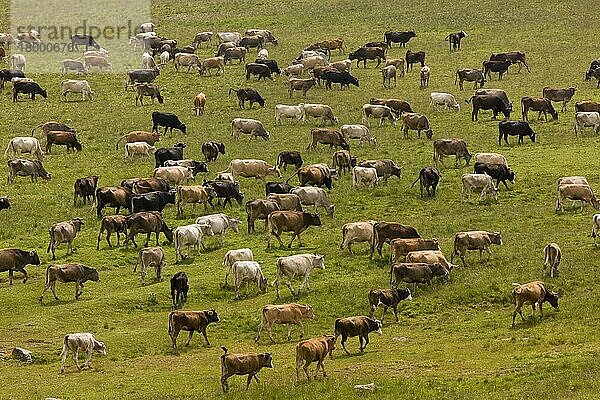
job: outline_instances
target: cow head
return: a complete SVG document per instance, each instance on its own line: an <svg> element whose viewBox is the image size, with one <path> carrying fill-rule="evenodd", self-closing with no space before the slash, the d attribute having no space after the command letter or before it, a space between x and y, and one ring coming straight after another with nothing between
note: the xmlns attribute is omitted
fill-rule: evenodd
<svg viewBox="0 0 600 400"><path fill-rule="evenodd" d="M370 319L369 317L371 329L370 331L375 331L377 334L382 335L382 323L380 320L374 319Z"/></svg>
<svg viewBox="0 0 600 400"><path fill-rule="evenodd" d="M323 270L325 270L324 257L324 255L313 254L312 257L312 266L315 268L319 268Z"/></svg>
<svg viewBox="0 0 600 400"><path fill-rule="evenodd" d="M426 130L425 133L427 139L432 139L433 134L433 130L430 128Z"/></svg>
<svg viewBox="0 0 600 400"><path fill-rule="evenodd" d="M335 206L336 205L332 204L326 207L326 211L329 217L333 217L333 215L335 210Z"/></svg>
<svg viewBox="0 0 600 400"><path fill-rule="evenodd" d="M81 151L82 149L82 145L75 137L75 139L72 145L73 145L73 146L77 151Z"/></svg>
<svg viewBox="0 0 600 400"><path fill-rule="evenodd" d="M79 232L81 228L84 224L84 220L82 218L78 217L71 219L71 222L74 228L75 228L75 232Z"/></svg>
<svg viewBox="0 0 600 400"><path fill-rule="evenodd" d="M93 350L103 355L106 355L107 353L106 347L104 343L100 341L94 340L94 346Z"/></svg>
<svg viewBox="0 0 600 400"><path fill-rule="evenodd" d="M5 209L11 209L11 204L8 197L1 197L0 200L0 210Z"/></svg>
<svg viewBox="0 0 600 400"><path fill-rule="evenodd" d="M308 305L300 305L300 308L302 315L303 318L313 319L317 316L314 314L314 310L312 306Z"/></svg>
<svg viewBox="0 0 600 400"><path fill-rule="evenodd" d="M412 300L412 294L409 288L404 288L400 289L396 289L396 293L397 292L400 299L400 300L404 300L404 299L408 300Z"/></svg>
<svg viewBox="0 0 600 400"><path fill-rule="evenodd" d="M183 123L181 123L178 127L178 128L182 133L186 133L186 129L187 129L185 124Z"/></svg>
<svg viewBox="0 0 600 400"><path fill-rule="evenodd" d="M500 232L493 232L488 234L489 240L490 238L491 243L498 245L503 245L502 237Z"/></svg>
<svg viewBox="0 0 600 400"><path fill-rule="evenodd" d="M165 222L163 225L162 231L165 235L165 236L170 243L173 243L173 230L168 228L168 227Z"/></svg>
<svg viewBox="0 0 600 400"><path fill-rule="evenodd" d="M83 275L84 280L90 280L95 282L99 282L99 277L97 269L85 266L81 266L83 267Z"/></svg>
<svg viewBox="0 0 600 400"><path fill-rule="evenodd" d="M38 255L36 251L30 251L29 254L29 264L36 265L40 265L41 263Z"/></svg>
<svg viewBox="0 0 600 400"><path fill-rule="evenodd" d="M178 143L173 146L174 148L178 148L182 149L186 148L186 144L182 142L180 142ZM185 126L184 123L183 125Z"/></svg>
<svg viewBox="0 0 600 400"><path fill-rule="evenodd" d="M472 155L467 151L465 155L465 160L467 165L469 165L472 158Z"/></svg>
<svg viewBox="0 0 600 400"><path fill-rule="evenodd" d="M268 279L265 277L261 275L258 279L258 283L259 289L261 292L261 293L265 293L267 292L268 284Z"/></svg>
<svg viewBox="0 0 600 400"><path fill-rule="evenodd" d="M209 323L214 322L220 322L220 318L217 313L214 309L209 309L211 310L204 311L204 313Z"/></svg>
<svg viewBox="0 0 600 400"><path fill-rule="evenodd" d="M558 302L559 298L559 294L556 292L550 292L546 291L544 298L544 301L546 301L553 307L558 310L559 306Z"/></svg>
<svg viewBox="0 0 600 400"><path fill-rule="evenodd" d="M264 354L260 354L260 367L262 367L273 368L272 359L272 353L262 353Z"/></svg>
<svg viewBox="0 0 600 400"><path fill-rule="evenodd" d="M225 155L225 145L222 143L217 143L217 146L218 150L221 154Z"/></svg>
<svg viewBox="0 0 600 400"><path fill-rule="evenodd" d="M309 213L303 212L303 218L307 226L311 225L316 226L321 226L321 221L319 215L316 213Z"/></svg>

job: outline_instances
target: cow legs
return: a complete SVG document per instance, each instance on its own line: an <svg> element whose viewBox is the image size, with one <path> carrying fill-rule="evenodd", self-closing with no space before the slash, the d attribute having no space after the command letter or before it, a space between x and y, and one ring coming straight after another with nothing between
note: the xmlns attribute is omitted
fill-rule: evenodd
<svg viewBox="0 0 600 400"><path fill-rule="evenodd" d="M73 352L72 357L76 366L78 370L81 370L82 368L83 367L79 365L78 360L78 349L77 349Z"/></svg>
<svg viewBox="0 0 600 400"><path fill-rule="evenodd" d="M192 338L194 332L195 331L191 330L190 329L189 334L187 341L186 340L185 346L189 346L189 344Z"/></svg>
<svg viewBox="0 0 600 400"><path fill-rule="evenodd" d="M68 350L67 346L65 344L61 355L62 359L61 366L61 373L64 373L65 366Z"/></svg>
<svg viewBox="0 0 600 400"><path fill-rule="evenodd" d="M291 336L292 324L288 323L287 325L286 323L288 332L287 339L289 341L291 340Z"/></svg>
<svg viewBox="0 0 600 400"><path fill-rule="evenodd" d="M371 309L370 307L369 315L367 315L371 318L373 318L375 310L376 310L377 306L373 304L371 304Z"/></svg>
<svg viewBox="0 0 600 400"><path fill-rule="evenodd" d="M229 388L227 381L228 378L232 376L231 374L223 374L221 378L221 382L222 388L224 392L227 392Z"/></svg>
<svg viewBox="0 0 600 400"><path fill-rule="evenodd" d="M359 345L360 343L359 349L361 353L364 351L363 342L363 338L360 334L359 337ZM366 347L366 344L365 345Z"/></svg>
<svg viewBox="0 0 600 400"><path fill-rule="evenodd" d="M75 298L78 299L83 293L83 283L77 283L76 281L76 293Z"/></svg>
<svg viewBox="0 0 600 400"><path fill-rule="evenodd" d="M539 302L540 318L541 320L543 317L543 311L542 307L543 303L543 300Z"/></svg>
<svg viewBox="0 0 600 400"><path fill-rule="evenodd" d="M255 375L249 374L247 379L246 390L248 390L250 384L252 379Z"/></svg>
<svg viewBox="0 0 600 400"><path fill-rule="evenodd" d="M525 321L524 317L522 313L521 308L522 305L518 304L515 309L513 313L512 323L512 327L514 327L515 323L515 320L517 313L521 316L523 322L524 321Z"/></svg>
<svg viewBox="0 0 600 400"><path fill-rule="evenodd" d="M346 353L346 354L350 355L350 352L347 350L346 345L345 345L348 338L347 336L342 335L341 344L342 347Z"/></svg>
<svg viewBox="0 0 600 400"><path fill-rule="evenodd" d="M382 325L383 323L384 317L386 312L388 308L389 307L385 306L383 307L383 311L381 319Z"/></svg>
<svg viewBox="0 0 600 400"><path fill-rule="evenodd" d="M309 275L308 273L306 274L305 275L301 285L300 286L298 290L298 294L299 296L301 292L306 285L308 288L308 281Z"/></svg>
<svg viewBox="0 0 600 400"><path fill-rule="evenodd" d="M56 294L55 289L56 282L54 281L50 283L50 288L54 296L55 300L59 300L59 299Z"/></svg>
<svg viewBox="0 0 600 400"><path fill-rule="evenodd" d="M88 350L87 353L87 357L86 361L82 366L82 368L87 365L88 368L91 369L91 360L93 352L93 350Z"/></svg>
<svg viewBox="0 0 600 400"><path fill-rule="evenodd" d="M397 305L392 307L396 321L397 322L399 321L397 309ZM381 321L382 323L383 325L383 316Z"/></svg>
<svg viewBox="0 0 600 400"><path fill-rule="evenodd" d="M176 341L179 334L180 330L176 328L173 328L173 331L169 332L172 340L173 348L174 349L176 349Z"/></svg>
<svg viewBox="0 0 600 400"><path fill-rule="evenodd" d="M286 281L286 285L289 289L293 297L295 294L291 283L291 279L293 278L287 277Z"/></svg>
<svg viewBox="0 0 600 400"><path fill-rule="evenodd" d="M202 330L201 332L205 339L207 346L209 347L211 346L207 337L206 330L207 329Z"/></svg>

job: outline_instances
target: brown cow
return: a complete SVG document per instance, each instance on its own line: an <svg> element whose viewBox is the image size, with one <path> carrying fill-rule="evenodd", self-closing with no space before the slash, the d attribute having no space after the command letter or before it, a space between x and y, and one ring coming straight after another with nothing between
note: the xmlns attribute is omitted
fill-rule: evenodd
<svg viewBox="0 0 600 400"><path fill-rule="evenodd" d="M70 132L58 131L49 131L46 135L46 152L51 154L51 148L53 144L60 145L65 145L67 148L68 153L71 149L75 150L80 151L82 150L82 145L78 140L75 133Z"/></svg>
<svg viewBox="0 0 600 400"><path fill-rule="evenodd" d="M300 198L295 194L282 194L270 193L267 197L267 199L276 202L279 207L279 210L284 211L302 211L302 208Z"/></svg>
<svg viewBox="0 0 600 400"><path fill-rule="evenodd" d="M554 108L553 109L552 102L548 99L544 98L532 97L521 97L522 111L522 119L527 122L528 118L528 112L531 108L532 111L538 111L538 120L542 119L541 118L541 114L544 114L545 121L547 121L547 113L550 113L553 119L554 120L558 120L558 114Z"/></svg>
<svg viewBox="0 0 600 400"><path fill-rule="evenodd" d="M350 172L357 164L357 157L351 155L349 151L345 150L336 151L333 155L332 162L333 168L337 170L340 175L345 171Z"/></svg>
<svg viewBox="0 0 600 400"><path fill-rule="evenodd" d="M579 101L575 103L575 111L578 112L599 112L600 114L600 103L593 101Z"/></svg>
<svg viewBox="0 0 600 400"><path fill-rule="evenodd" d="M371 241L370 257L372 257L376 247L380 257L382 257L382 253L381 251L384 243L390 243L391 239L402 238L420 238L420 236L415 228L410 226L404 225L398 223L381 221L376 223L374 226L374 233L372 243Z"/></svg>
<svg viewBox="0 0 600 400"><path fill-rule="evenodd" d="M154 132L138 131L133 131L124 135L116 142L116 147L118 150L118 146L121 141L125 140L126 143L141 142L145 142L152 146L158 141L160 140L160 135L158 131Z"/></svg>
<svg viewBox="0 0 600 400"><path fill-rule="evenodd" d="M443 162L444 156L451 155L455 155L455 165L458 166L460 158L464 158L467 165L469 165L472 156L469 152L465 141L461 139L438 139L433 142L434 152L433 159L436 165L438 160L445 166Z"/></svg>
<svg viewBox="0 0 600 400"><path fill-rule="evenodd" d="M358 166L362 167L366 167L375 168L377 172L377 176L383 179L384 183L387 184L387 180L392 176L396 176L400 180L402 170L393 160L387 159L382 159L380 160L364 160L359 162Z"/></svg>
<svg viewBox="0 0 600 400"><path fill-rule="evenodd" d="M361 354L369 343L369 333L374 331L381 335L382 333L381 329L382 325L381 321L364 316L356 316L354 317L342 318L336 319L334 327L335 336L334 343L341 334L341 343L342 347L347 354L350 354L345 345L348 338L349 337L359 336L360 348ZM365 343L363 344L363 339Z"/></svg>
<svg viewBox="0 0 600 400"><path fill-rule="evenodd" d="M165 179L158 177L154 177L150 178L144 178L136 179L131 185L131 189L134 195L139 195L153 192L155 191L168 192L172 189L170 185Z"/></svg>
<svg viewBox="0 0 600 400"><path fill-rule="evenodd" d="M392 288L396 288L398 284L402 282L415 284L415 286L420 283L422 284L426 283L430 285L432 279L439 276L444 277L448 276L448 270L442 265L438 263L430 264L422 262L409 262L405 263L397 263L392 265L390 271L390 283Z"/></svg>
<svg viewBox="0 0 600 400"><path fill-rule="evenodd" d="M169 242L173 243L173 234L172 230L168 228L166 222L160 213L156 211L152 211L148 212L138 212L126 217L127 228L129 232L124 243L126 248L129 241L133 242L134 246L137 247L137 244L134 239L136 234L141 233L147 233L147 239L143 247L147 247L150 239L151 233L155 233L156 237L156 245L159 246L158 239L159 233L163 232Z"/></svg>
<svg viewBox="0 0 600 400"><path fill-rule="evenodd" d="M575 93L576 89L575 87L564 88L560 88L544 87L542 91L543 97L552 101L557 102L562 102L563 104L561 110L562 112L566 111L567 103L571 100Z"/></svg>
<svg viewBox="0 0 600 400"><path fill-rule="evenodd" d="M45 180L51 180L51 174L47 172L43 166L42 162L38 160L16 159L12 159L7 162L8 170L7 183L13 183L16 176L31 176L31 182L37 182L37 178L40 177Z"/></svg>
<svg viewBox="0 0 600 400"><path fill-rule="evenodd" d="M36 129L41 128L45 136L48 132L53 131L64 131L68 132L77 133L77 130L74 128L72 128L65 124L54 121L48 121L50 122L43 123L39 125L32 129L31 136L34 136L34 133Z"/></svg>
<svg viewBox="0 0 600 400"><path fill-rule="evenodd" d="M439 250L439 243L437 238L430 239L414 238L406 239L402 238L398 238L390 241L390 248L391 252L390 259L390 263L394 263L396 261L400 258L406 256L409 252L414 251L435 250Z"/></svg>
<svg viewBox="0 0 600 400"><path fill-rule="evenodd" d="M213 208L212 204L210 203L212 199L217 197L217 193L212 187L204 186L177 186L177 211L178 215L183 215L183 206L188 203L191 203L195 206L196 203L203 203L205 210L208 210L207 203L211 204L211 208Z"/></svg>
<svg viewBox="0 0 600 400"><path fill-rule="evenodd" d="M246 389L247 391L252 378L259 382L257 375L260 370L264 367L273 368L271 353L264 353L260 354L254 353L228 354L228 349L222 345L221 347L224 353L221 357L221 365L222 373L221 382L223 391L227 392L229 388L227 381L232 375L248 375Z"/></svg>
<svg viewBox="0 0 600 400"><path fill-rule="evenodd" d="M257 199L246 202L245 207L246 213L247 215L248 233L255 232L254 223L256 219L260 219L265 220L265 231L266 229L266 222L267 218L271 212L280 210L279 206L276 201L261 199Z"/></svg>
<svg viewBox="0 0 600 400"><path fill-rule="evenodd" d="M562 254L560 247L555 243L550 243L545 246L544 251L544 267L549 266L550 268L549 274L551 278L554 278L554 274L558 275L558 268L561 260Z"/></svg>
<svg viewBox="0 0 600 400"><path fill-rule="evenodd" d="M323 362L328 353L331 359L332 357L332 352L335 348L335 337L331 335L325 335L324 337L309 339L301 342L296 345L296 367L297 383L299 381L300 368L304 362L303 368L308 379L310 382L310 376L308 372L308 368L311 363L316 361L317 365L314 376L316 378L320 367L325 378L326 374Z"/></svg>
<svg viewBox="0 0 600 400"><path fill-rule="evenodd" d="M294 91L302 91L302 96L306 96L306 94L311 88L317 84L317 80L313 77L313 78L304 79L296 78L290 78L289 83L289 88L288 90L290 99L292 96Z"/></svg>
<svg viewBox="0 0 600 400"><path fill-rule="evenodd" d="M95 192L97 187L97 183L99 178L98 176L90 176L83 178L79 178L75 181L74 186L74 199L73 204L75 207L78 197L81 197L85 205L90 197L93 202Z"/></svg>
<svg viewBox="0 0 600 400"><path fill-rule="evenodd" d="M315 315L312 306L294 303L292 304L286 304L276 305L268 304L263 307L261 321L258 327L258 332L254 342L258 342L262 329L266 329L269 333L269 337L272 342L275 342L272 335L272 326L275 324L280 324L287 325L288 331L287 341L291 340L291 333L292 325L298 325L300 330L300 338L304 337L304 332L303 319L314 319Z"/></svg>
<svg viewBox="0 0 600 400"><path fill-rule="evenodd" d="M116 207L116 213L118 214L121 207L128 209L131 213L131 199L133 195L132 191L125 187L105 187L96 189L96 193L92 207L96 204L98 218L102 218L102 210L105 206Z"/></svg>
<svg viewBox="0 0 600 400"><path fill-rule="evenodd" d="M198 94L197 94L194 99L194 111L196 116L199 116L204 114L205 107L206 101L206 95L202 92Z"/></svg>
<svg viewBox="0 0 600 400"><path fill-rule="evenodd" d="M189 336L184 346L188 346L195 331L202 333L206 341L207 346L210 346L207 336L206 331L208 325L213 322L219 322L220 319L217 313L213 308L209 310L199 311L171 311L168 315L168 332L172 340L173 348L176 349L176 340L181 330L189 331Z"/></svg>
<svg viewBox="0 0 600 400"><path fill-rule="evenodd" d="M536 304L539 304L540 318L543 318L543 312L542 307L543 303L547 301L551 305L558 310L559 306L558 303L559 295L555 292L551 292L547 290L544 283L540 281L535 281L521 285L513 282L513 288L512 293L514 301L515 307L512 320L512 327L514 327L517 313L521 316L522 320L525 321L521 309L523 305L532 305L532 318L534 315Z"/></svg>
<svg viewBox="0 0 600 400"><path fill-rule="evenodd" d="M448 273L444 276L449 278L449 272L454 268L454 265L448 261L444 255L441 250L423 250L419 251L413 251L409 252L406 256L406 262L413 263L427 263L430 267L436 264L440 264Z"/></svg>
<svg viewBox="0 0 600 400"><path fill-rule="evenodd" d="M143 97L146 96L151 97L152 105L154 105L154 99L157 98L159 104L163 104L164 100L163 96L161 95L160 90L158 85L154 83L136 83L135 85L137 93L136 96L136 107L139 101L140 105L143 106Z"/></svg>
<svg viewBox="0 0 600 400"><path fill-rule="evenodd" d="M429 122L426 116L416 113L403 113L402 115L403 125L401 129L403 130L405 138L408 138L408 130L417 130L419 139L422 130L424 130L427 139L431 139L433 135L433 131L430 127Z"/></svg>
<svg viewBox="0 0 600 400"><path fill-rule="evenodd" d="M54 296L55 300L59 300L55 291L56 280L64 283L75 282L75 299L78 299L83 292L83 284L89 280L96 282L100 280L96 269L80 264L68 263L70 264L52 264L47 267L46 274L46 282L42 293L38 301L42 303L44 294L47 289L50 288Z"/></svg>
<svg viewBox="0 0 600 400"><path fill-rule="evenodd" d="M300 186L304 186L310 184L320 187L324 186L329 189L333 187L331 175L326 174L322 169L316 166L312 165L307 165L309 166L304 166L297 170L296 174L298 175Z"/></svg>
<svg viewBox="0 0 600 400"><path fill-rule="evenodd" d="M403 100L397 99L384 99L370 98L369 104L376 105L384 105L388 107L398 116L402 114L403 112L407 112L412 113L413 111L409 103Z"/></svg>
<svg viewBox="0 0 600 400"><path fill-rule="evenodd" d="M369 317L373 318L375 310L379 305L383 306L383 310L381 322L383 324L385 314L388 308L391 307L394 313L396 321L397 323L399 320L397 310L398 303L405 299L412 300L411 290L407 288L401 289L373 289L369 291L368 296L370 307Z"/></svg>
<svg viewBox="0 0 600 400"><path fill-rule="evenodd" d="M207 162L215 161L219 153L225 154L225 145L221 142L208 141L202 144L202 152Z"/></svg>
<svg viewBox="0 0 600 400"><path fill-rule="evenodd" d="M14 271L20 272L24 275L23 284L28 280L28 275L24 268L29 264L36 265L40 265L40 261L37 252L34 250L30 251L26 251L18 249L0 249L0 272L9 271L9 284L13 285L13 275Z"/></svg>
<svg viewBox="0 0 600 400"><path fill-rule="evenodd" d="M311 150L315 150L318 143L325 144L330 146L330 151L333 147L337 148L340 147L345 150L349 150L350 148L348 144L344 138L341 133L333 129L327 128L313 128L311 131L311 142L306 149Z"/></svg>
<svg viewBox="0 0 600 400"><path fill-rule="evenodd" d="M126 217L121 215L115 215L111 216L104 216L101 222L101 225L97 241L97 250L98 250L102 235L106 230L107 232L106 240L110 248L112 245L110 241L110 237L112 233L116 233L117 239L117 246L121 245L120 244L120 233L123 233L126 238L127 234Z"/></svg>
<svg viewBox="0 0 600 400"><path fill-rule="evenodd" d="M290 248L295 238L298 237L299 246L303 247L300 236L300 234L311 226L321 226L321 221L317 213L309 213L298 211L274 211L267 217L267 231L268 237L267 248L270 248L271 236L273 233L283 248L284 245L279 235L283 232L290 231L294 233L288 247Z"/></svg>
<svg viewBox="0 0 600 400"><path fill-rule="evenodd" d="M464 267L467 265L465 261L465 255L467 250L479 250L479 259L481 263L483 250L488 253L488 262L491 257L490 244L503 245L501 234L500 232L472 231L467 232L459 232L455 234L454 241L454 250L451 257L451 263L455 255L459 255Z"/></svg>

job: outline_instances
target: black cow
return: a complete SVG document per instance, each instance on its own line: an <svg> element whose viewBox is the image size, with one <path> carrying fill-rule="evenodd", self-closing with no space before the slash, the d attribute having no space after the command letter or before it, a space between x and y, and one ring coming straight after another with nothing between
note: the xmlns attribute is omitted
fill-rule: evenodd
<svg viewBox="0 0 600 400"><path fill-rule="evenodd" d="M172 276L170 283L170 287L171 291L172 303L173 308L177 308L187 301L187 296L189 288L188 282L188 278L186 272L181 271Z"/></svg>
<svg viewBox="0 0 600 400"><path fill-rule="evenodd" d="M255 75L258 76L258 82L261 78L265 79L268 78L273 80L272 73L270 69L267 65L258 63L249 63L245 65L246 79L249 80L251 75Z"/></svg>
<svg viewBox="0 0 600 400"><path fill-rule="evenodd" d="M273 182L267 182L265 185L265 191L267 196L272 193L277 194L288 194L295 186L291 185L287 183Z"/></svg>
<svg viewBox="0 0 600 400"><path fill-rule="evenodd" d="M362 353L368 344L369 342L369 332L376 332L381 335L382 322L365 316L358 316L356 317L342 318L336 319L334 327L335 338L334 343L337 339L337 337L341 335L341 346L347 354L350 354L346 347L345 343L349 337L359 336L360 352Z"/></svg>
<svg viewBox="0 0 600 400"><path fill-rule="evenodd" d="M351 60L357 60L357 69L359 66L360 61L363 61L363 67L366 68L366 60L377 60L376 69L380 64L382 60L386 60L385 51L383 48L375 47L361 47L354 52L350 53L348 57Z"/></svg>
<svg viewBox="0 0 600 400"><path fill-rule="evenodd" d="M455 50L460 50L461 40L466 37L467 37L467 33L464 31L459 31L461 32L453 33L450 34L444 39L449 42L450 50L450 51Z"/></svg>
<svg viewBox="0 0 600 400"><path fill-rule="evenodd" d="M241 205L244 197L244 193L240 192L239 187L239 183L236 183L228 181L204 181L203 186L214 188L212 189L217 193L217 197L219 203L221 198L225 199L223 204L224 208L228 203L233 206L230 199L234 199ZM212 198L209 198L209 204L213 206L212 202Z"/></svg>
<svg viewBox="0 0 600 400"><path fill-rule="evenodd" d="M281 72L276 61L274 60L269 59L265 60L261 59L257 59L253 62L260 64L263 64L267 66L271 72L272 73L280 75L282 73Z"/></svg>
<svg viewBox="0 0 600 400"><path fill-rule="evenodd" d="M8 197L0 197L0 210L7 209L11 209L11 205L10 200Z"/></svg>
<svg viewBox="0 0 600 400"><path fill-rule="evenodd" d="M0 70L0 88L4 88L5 81L6 82L10 82L12 78L17 77L21 78L25 78L25 75L23 71L19 70L7 69L2 69L4 70Z"/></svg>
<svg viewBox="0 0 600 400"><path fill-rule="evenodd" d="M386 42L368 42L363 45L363 47L379 47L383 49L387 53L388 46Z"/></svg>
<svg viewBox="0 0 600 400"><path fill-rule="evenodd" d="M413 64L419 62L422 68L425 64L424 61L426 55L424 51L414 52L410 51L412 50L407 50L405 57L407 71L408 71L410 66L410 70L414 69L413 68Z"/></svg>
<svg viewBox="0 0 600 400"><path fill-rule="evenodd" d="M254 102L257 102L263 108L265 104L265 101L255 89L251 88L241 88L237 90L230 87L229 92L229 96L233 92L235 92L238 98L238 104L241 109L245 107L245 101L250 101L250 108L252 108Z"/></svg>
<svg viewBox="0 0 600 400"><path fill-rule="evenodd" d="M284 170L286 170L288 165L294 165L297 169L301 167L303 163L302 157L299 152L295 151L283 151L278 154L276 165L279 168L283 167Z"/></svg>
<svg viewBox="0 0 600 400"><path fill-rule="evenodd" d="M225 144L211 141L210 142L206 142L202 144L202 152L207 162L215 161L219 153L225 155Z"/></svg>
<svg viewBox="0 0 600 400"><path fill-rule="evenodd" d="M478 113L480 109L489 110L491 109L493 112L493 119L497 119L496 118L499 112L503 113L506 119L509 119L511 110L507 107L505 103L501 98L494 95L474 95L467 101L472 103L473 107L472 116L472 121L478 121Z"/></svg>
<svg viewBox="0 0 600 400"><path fill-rule="evenodd" d="M509 60L503 60L501 61L483 61L482 65L483 67L483 71L484 77L491 79L491 72L499 73L499 80L501 80L504 73L508 73L508 69L513 63Z"/></svg>
<svg viewBox="0 0 600 400"><path fill-rule="evenodd" d="M399 47L405 47L406 43L412 38L417 36L414 30L409 31L388 31L384 33L384 40L387 44L388 48L392 48L392 43L400 43Z"/></svg>
<svg viewBox="0 0 600 400"><path fill-rule="evenodd" d="M155 168L164 166L164 162L167 160L183 160L183 151L186 146L186 143L176 143L173 147L169 148L160 148L156 150L155 154Z"/></svg>
<svg viewBox="0 0 600 400"><path fill-rule="evenodd" d="M435 196L436 189L441 176L439 171L436 167L430 166L421 169L418 177L411 186L411 189L418 181L420 184L420 196L423 197L423 188L425 188L428 196Z"/></svg>
<svg viewBox="0 0 600 400"><path fill-rule="evenodd" d="M83 204L87 204L88 198L94 199L94 195L97 187L97 183L99 178L98 176L90 176L83 178L79 178L75 181L74 186L74 207L76 204L77 198L81 197L83 201Z"/></svg>
<svg viewBox="0 0 600 400"><path fill-rule="evenodd" d="M474 168L474 172L478 174L485 174L489 175L492 179L496 181L494 186L498 187L499 183L502 182L508 190L506 182L507 180L514 185L515 181L515 174L510 168L505 165L501 164L497 164L475 163Z"/></svg>
<svg viewBox="0 0 600 400"><path fill-rule="evenodd" d="M158 126L165 126L164 134L166 134L168 128L172 134L173 128L180 130L182 133L186 133L186 125L180 121L178 117L175 114L156 111L152 112L152 118L153 124L152 131L158 132Z"/></svg>
<svg viewBox="0 0 600 400"><path fill-rule="evenodd" d="M329 70L324 73L326 81L325 85L327 90L332 88L332 83L340 83L342 90L345 85L348 89L350 84L354 85L358 87L359 85L359 80L346 71L342 72Z"/></svg>
<svg viewBox="0 0 600 400"><path fill-rule="evenodd" d="M125 89L126 91L128 86L134 86L135 83L152 83L160 73L158 68L153 69L131 70L127 71L127 79Z"/></svg>
<svg viewBox="0 0 600 400"><path fill-rule="evenodd" d="M35 96L39 94L46 99L47 97L47 91L41 88L38 83L34 82L28 82L18 81L13 83L13 102L16 102L18 99L18 94L20 93L29 94L32 100L35 100Z"/></svg>
<svg viewBox="0 0 600 400"><path fill-rule="evenodd" d="M502 137L507 145L509 144L507 140L509 135L514 136L519 135L518 143L523 143L524 136L528 136L534 144L535 143L537 134L538 133L534 132L527 121L501 121L499 124L499 129L498 144L501 145L501 141Z"/></svg>
<svg viewBox="0 0 600 400"><path fill-rule="evenodd" d="M175 204L175 190L173 190L168 192L156 191L135 196L133 196L131 200L132 206L132 212L149 211L155 211L162 212L167 204Z"/></svg>
<svg viewBox="0 0 600 400"><path fill-rule="evenodd" d="M89 47L93 47L97 50L100 50L100 46L95 40L92 35L86 34L76 34L71 37L71 45L75 50L79 50L78 45L85 45L87 51Z"/></svg>

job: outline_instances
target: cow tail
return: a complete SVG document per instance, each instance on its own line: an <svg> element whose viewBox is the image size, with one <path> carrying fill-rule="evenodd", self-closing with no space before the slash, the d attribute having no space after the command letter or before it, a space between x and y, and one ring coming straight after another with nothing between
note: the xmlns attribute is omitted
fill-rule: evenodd
<svg viewBox="0 0 600 400"><path fill-rule="evenodd" d="M65 335L63 342L63 348L61 353L61 357L65 356L68 350L68 346L69 334Z"/></svg>
<svg viewBox="0 0 600 400"><path fill-rule="evenodd" d="M51 227L49 230L50 241L47 248L47 253L50 253L50 249L53 242L53 239L54 227Z"/></svg>
<svg viewBox="0 0 600 400"><path fill-rule="evenodd" d="M280 164L281 158L281 154L282 153L278 154L276 162L276 165L279 166Z"/></svg>
<svg viewBox="0 0 600 400"><path fill-rule="evenodd" d="M276 264L277 270L276 278L275 279L271 284L271 286L279 285L281 279L282 273L280 264L281 260L277 260ZM266 310L263 307L263 320L264 318L264 314Z"/></svg>
<svg viewBox="0 0 600 400"><path fill-rule="evenodd" d="M376 226L377 225L376 223L373 227L373 233L371 241L370 252L370 254L371 258L373 254L375 249L375 244L378 239L378 236Z"/></svg>
<svg viewBox="0 0 600 400"><path fill-rule="evenodd" d="M33 128L31 132L31 136L35 136L34 135L35 130L43 126L45 124L43 123Z"/></svg>
<svg viewBox="0 0 600 400"><path fill-rule="evenodd" d="M169 314L168 319L168 332L170 335L173 330L173 323L174 313L172 310Z"/></svg>
<svg viewBox="0 0 600 400"><path fill-rule="evenodd" d="M412 183L411 188L413 188L415 184L419 181L421 176L420 177L420 173L418 178L417 176L417 179ZM434 159L435 161L435 156Z"/></svg>
<svg viewBox="0 0 600 400"><path fill-rule="evenodd" d="M298 175L298 173L299 169L297 169L295 173L290 176L285 182L287 184L294 176Z"/></svg>
<svg viewBox="0 0 600 400"><path fill-rule="evenodd" d="M550 249L549 245L546 245L544 249L544 264L542 265L546 266L550 261Z"/></svg>
<svg viewBox="0 0 600 400"><path fill-rule="evenodd" d="M457 69L455 76L455 78L454 85L455 85L457 84L458 76L459 73Z"/></svg>
<svg viewBox="0 0 600 400"><path fill-rule="evenodd" d="M46 277L45 284L48 285L49 281L49 273L50 269L51 268L47 267L46 272Z"/></svg>
<svg viewBox="0 0 600 400"><path fill-rule="evenodd" d="M474 95L472 96L467 100L466 101L467 103L471 103L471 102L474 96L475 98L475 95Z"/></svg>
<svg viewBox="0 0 600 400"><path fill-rule="evenodd" d="M116 143L116 148L118 151L118 147L119 143L128 135L123 135Z"/></svg>
<svg viewBox="0 0 600 400"><path fill-rule="evenodd" d="M340 333L339 331L341 318L339 318L335 320L334 329L334 335L339 335Z"/></svg>
<svg viewBox="0 0 600 400"><path fill-rule="evenodd" d="M4 157L6 158L9 148L10 150L13 146L13 140L11 139L4 153ZM14 153L14 148L13 151Z"/></svg>

